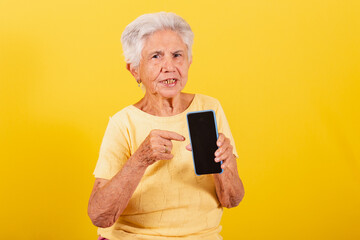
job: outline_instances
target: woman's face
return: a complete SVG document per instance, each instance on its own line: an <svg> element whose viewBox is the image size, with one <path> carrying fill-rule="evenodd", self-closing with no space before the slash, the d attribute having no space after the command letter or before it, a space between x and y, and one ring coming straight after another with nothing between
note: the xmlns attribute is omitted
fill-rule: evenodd
<svg viewBox="0 0 360 240"><path fill-rule="evenodd" d="M162 30L154 33L145 40L142 52L142 57L139 65L135 72L134 76L144 84L147 94L158 95L165 98L170 98L174 97L182 91L186 84L188 75L188 70L191 63L188 57L188 50L186 45L181 38L176 32L169 30Z"/></svg>

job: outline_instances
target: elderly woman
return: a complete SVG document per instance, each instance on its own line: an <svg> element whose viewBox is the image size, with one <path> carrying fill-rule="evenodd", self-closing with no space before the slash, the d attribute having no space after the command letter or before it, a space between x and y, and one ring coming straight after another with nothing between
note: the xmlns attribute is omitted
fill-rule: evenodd
<svg viewBox="0 0 360 240"><path fill-rule="evenodd" d="M238 174L236 161L237 155L230 129L224 113L218 100L201 94L191 94L182 92L188 80L188 72L192 59L192 50L193 34L189 25L180 17L172 13L162 12L142 15L127 26L121 38L128 69L139 85L143 84L146 92L140 101L121 110L110 118L101 146L98 160L94 173L96 180L89 200L88 214L94 225L98 227L99 239L147 239L151 240L172 239L222 239L220 221L224 207L229 208L237 206L243 198L244 192L243 186ZM217 162L222 161L223 173L197 176L194 170L186 118L187 112L211 109L215 111L218 125L219 135L217 142L218 148L212 160Z"/></svg>

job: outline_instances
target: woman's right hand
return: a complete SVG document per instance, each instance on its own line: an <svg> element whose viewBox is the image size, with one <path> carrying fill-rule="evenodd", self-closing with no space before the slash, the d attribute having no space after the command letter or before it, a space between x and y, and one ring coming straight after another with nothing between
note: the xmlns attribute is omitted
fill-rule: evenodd
<svg viewBox="0 0 360 240"><path fill-rule="evenodd" d="M175 132L168 131L164 130L160 130L154 129L156 130L152 130L134 154L137 160L141 165L146 167L151 165L159 160L169 160L173 158L171 152L173 145L171 141L173 140L178 141L184 141L185 137Z"/></svg>
<svg viewBox="0 0 360 240"><path fill-rule="evenodd" d="M99 178L96 179L92 193L89 201L88 214L94 225L103 228L107 228L113 225L123 212L130 200L135 190L144 174L147 167L159 160L169 160L174 157L171 153L172 147L172 140L181 141L185 141L184 137L174 132L159 130L152 130L150 133L135 152L128 160L121 169L111 180L107 180Z"/></svg>

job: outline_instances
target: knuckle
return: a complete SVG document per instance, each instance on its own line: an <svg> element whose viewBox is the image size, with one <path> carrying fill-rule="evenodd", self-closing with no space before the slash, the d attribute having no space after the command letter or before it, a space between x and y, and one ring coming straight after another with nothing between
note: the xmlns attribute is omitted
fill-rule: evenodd
<svg viewBox="0 0 360 240"><path fill-rule="evenodd" d="M149 140L150 144L153 145L154 145L154 144L156 141L156 139L152 136Z"/></svg>
<svg viewBox="0 0 360 240"><path fill-rule="evenodd" d="M151 136L155 136L157 134L158 130L156 129L152 129L149 134Z"/></svg>

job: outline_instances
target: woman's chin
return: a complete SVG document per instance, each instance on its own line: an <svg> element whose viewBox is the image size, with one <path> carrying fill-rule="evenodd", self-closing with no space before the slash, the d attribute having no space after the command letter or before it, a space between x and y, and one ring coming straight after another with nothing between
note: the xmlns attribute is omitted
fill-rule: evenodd
<svg viewBox="0 0 360 240"><path fill-rule="evenodd" d="M161 89L163 90L159 91L159 95L163 97L164 98L173 98L177 96L181 93L181 89Z"/></svg>

